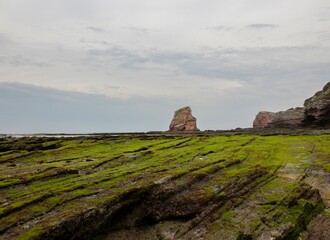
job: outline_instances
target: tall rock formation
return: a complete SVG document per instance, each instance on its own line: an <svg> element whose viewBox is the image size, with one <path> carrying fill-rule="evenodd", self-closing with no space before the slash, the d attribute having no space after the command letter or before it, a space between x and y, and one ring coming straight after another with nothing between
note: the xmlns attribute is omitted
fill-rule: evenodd
<svg viewBox="0 0 330 240"><path fill-rule="evenodd" d="M304 108L296 108L294 109L292 108L285 111L276 112L276 113L272 112L262 111L258 113L253 123L253 127L256 128L295 128L302 125L304 118Z"/></svg>
<svg viewBox="0 0 330 240"><path fill-rule="evenodd" d="M305 110L305 116L304 123L306 126L330 128L330 82L328 82L321 91L317 92L314 96L306 100L305 100L304 104Z"/></svg>
<svg viewBox="0 0 330 240"><path fill-rule="evenodd" d="M288 110L274 113L270 112L263 111L258 113L253 123L253 128L290 128L313 127L330 128L330 81L324 87L322 91L317 92L314 96L306 100L303 108L292 108Z"/></svg>
<svg viewBox="0 0 330 240"><path fill-rule="evenodd" d="M171 131L198 131L199 129L197 128L196 119L196 118L192 116L192 112L190 107L189 106L177 110L175 111L174 116L170 124L169 129Z"/></svg>

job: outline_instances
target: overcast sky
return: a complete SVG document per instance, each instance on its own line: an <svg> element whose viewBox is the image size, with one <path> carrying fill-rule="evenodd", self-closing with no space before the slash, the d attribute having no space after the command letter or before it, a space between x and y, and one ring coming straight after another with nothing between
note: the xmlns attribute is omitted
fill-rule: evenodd
<svg viewBox="0 0 330 240"><path fill-rule="evenodd" d="M164 1L146 0L0 0L0 133L67 132L101 132L167 130L174 111L178 108L190 105L201 129L230 129L238 127L250 127L257 112L261 110L278 111L302 105L304 100L322 88L330 80L330 0L170 0Z"/></svg>

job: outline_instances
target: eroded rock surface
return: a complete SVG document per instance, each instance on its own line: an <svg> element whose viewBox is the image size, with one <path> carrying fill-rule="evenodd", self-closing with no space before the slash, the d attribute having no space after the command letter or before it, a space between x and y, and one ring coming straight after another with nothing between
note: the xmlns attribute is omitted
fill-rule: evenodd
<svg viewBox="0 0 330 240"><path fill-rule="evenodd" d="M305 125L310 126L326 127L329 128L330 126L330 82L328 82L324 87L322 91L317 92L314 96L306 100L305 101L304 105L305 109L305 117L304 121Z"/></svg>
<svg viewBox="0 0 330 240"><path fill-rule="evenodd" d="M170 124L169 129L171 131L196 131L200 130L197 128L196 118L192 116L192 112L190 107L185 107L175 111L174 116Z"/></svg>
<svg viewBox="0 0 330 240"><path fill-rule="evenodd" d="M301 126L304 119L304 108L296 108L294 109L292 108L285 111L276 112L276 113L272 112L262 111L258 113L253 123L253 127L256 128L266 128L264 127L271 128L294 128L298 126Z"/></svg>

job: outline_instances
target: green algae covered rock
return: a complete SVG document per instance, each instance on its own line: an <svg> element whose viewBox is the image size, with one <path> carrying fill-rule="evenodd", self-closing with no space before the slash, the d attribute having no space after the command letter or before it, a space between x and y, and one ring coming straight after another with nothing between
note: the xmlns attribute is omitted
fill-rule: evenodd
<svg viewBox="0 0 330 240"><path fill-rule="evenodd" d="M330 134L313 132L303 134L262 136L254 134L240 134L212 135L199 133L177 134L172 133L82 137L25 139L8 138L0 141L0 233L0 240L103 239L103 240L182 239L325 239L330 227L330 185L329 181L330 173ZM25 143L24 149L15 147ZM29 148L37 143L39 148Z"/></svg>

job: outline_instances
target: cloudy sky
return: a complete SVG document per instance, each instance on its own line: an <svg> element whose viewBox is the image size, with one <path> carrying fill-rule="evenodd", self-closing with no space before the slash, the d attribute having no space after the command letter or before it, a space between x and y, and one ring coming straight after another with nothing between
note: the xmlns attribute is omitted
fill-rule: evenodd
<svg viewBox="0 0 330 240"><path fill-rule="evenodd" d="M210 129L230 129L238 127L250 127L257 112L261 110L278 111L302 105L304 100L322 88L330 80L330 0L179 0L157 1L153 0L0 0L0 133L69 132L106 132L166 130L175 109L189 105L198 121L198 127L203 130Z"/></svg>

